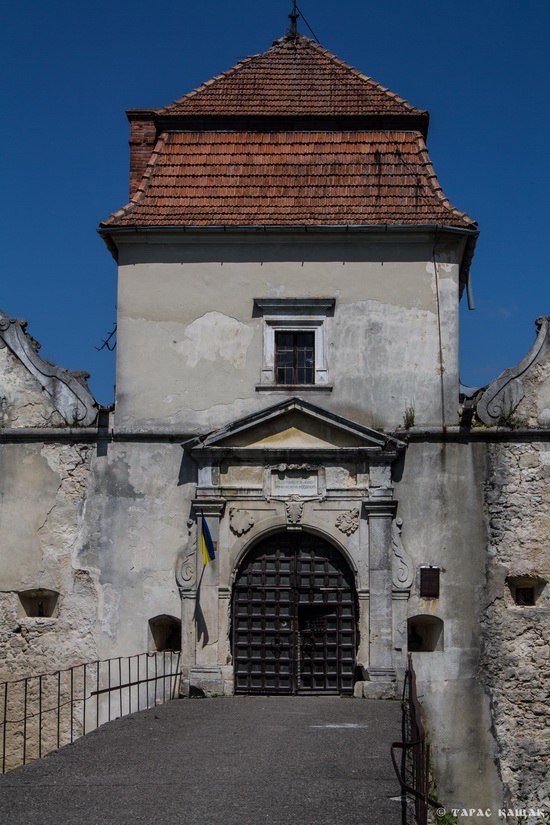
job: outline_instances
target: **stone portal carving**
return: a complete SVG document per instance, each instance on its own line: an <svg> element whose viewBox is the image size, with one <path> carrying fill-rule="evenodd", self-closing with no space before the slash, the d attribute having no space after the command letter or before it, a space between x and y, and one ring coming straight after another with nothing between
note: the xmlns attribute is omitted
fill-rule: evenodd
<svg viewBox="0 0 550 825"><path fill-rule="evenodd" d="M340 531L349 536L357 530L359 526L359 509L351 509L353 510L346 511L339 515L335 522L336 526Z"/></svg>
<svg viewBox="0 0 550 825"><path fill-rule="evenodd" d="M288 529L301 529L301 521L303 512L304 504L303 500L299 496L293 495L285 502L285 506L287 525Z"/></svg>
<svg viewBox="0 0 550 825"><path fill-rule="evenodd" d="M244 534L254 526L254 516L252 512L248 510L242 510L232 507L230 509L230 526L232 531L238 536L240 536Z"/></svg>
<svg viewBox="0 0 550 825"><path fill-rule="evenodd" d="M392 527L393 572L392 580L393 584L396 588L403 589L407 589L411 587L414 575L413 563L409 555L403 545L401 536L403 520L399 517L394 520Z"/></svg>

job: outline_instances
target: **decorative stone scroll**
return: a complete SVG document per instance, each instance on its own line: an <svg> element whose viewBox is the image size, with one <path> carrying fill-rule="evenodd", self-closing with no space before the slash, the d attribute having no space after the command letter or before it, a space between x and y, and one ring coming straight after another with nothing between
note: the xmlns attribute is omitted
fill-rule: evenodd
<svg viewBox="0 0 550 825"><path fill-rule="evenodd" d="M254 516L252 512L248 510L242 510L231 506L229 513L230 521L230 528L238 537L244 534L254 526Z"/></svg>
<svg viewBox="0 0 550 825"><path fill-rule="evenodd" d="M335 524L340 531L349 536L353 534L359 528L359 509L356 508L342 513L337 517Z"/></svg>
<svg viewBox="0 0 550 825"><path fill-rule="evenodd" d="M187 521L187 530L188 532L184 547L176 568L176 580L181 596L186 591L190 590L194 587L196 576L196 532L194 529L195 522L192 518Z"/></svg>
<svg viewBox="0 0 550 825"><path fill-rule="evenodd" d="M409 555L403 545L401 536L403 520L399 517L394 520L392 527L393 572L392 580L393 584L396 588L404 590L410 588L414 577L414 569L412 561Z"/></svg>
<svg viewBox="0 0 550 825"><path fill-rule="evenodd" d="M72 426L90 426L95 420L98 412L96 403L87 386L86 380L89 376L87 372L65 370L47 362L38 353L41 345L26 332L27 323L24 319L11 318L0 311L0 342L8 346L39 383L51 399L54 406L67 423Z"/></svg>
<svg viewBox="0 0 550 825"><path fill-rule="evenodd" d="M522 377L547 355L550 350L550 316L542 316L536 319L537 335L535 342L527 354L515 367L504 370L487 388L477 401L476 412L479 419L488 426L501 424L506 425L514 411L522 400L525 394L522 381Z"/></svg>

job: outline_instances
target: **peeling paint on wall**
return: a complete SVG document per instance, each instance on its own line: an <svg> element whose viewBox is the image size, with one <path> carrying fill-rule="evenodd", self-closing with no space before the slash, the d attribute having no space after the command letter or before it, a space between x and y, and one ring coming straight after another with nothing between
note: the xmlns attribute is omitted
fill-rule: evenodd
<svg viewBox="0 0 550 825"><path fill-rule="evenodd" d="M201 359L212 361L222 359L237 369L244 369L247 351L254 334L253 328L233 318L216 311L211 311L192 322L185 330L185 339L173 345L176 351L187 359L187 367L195 368Z"/></svg>

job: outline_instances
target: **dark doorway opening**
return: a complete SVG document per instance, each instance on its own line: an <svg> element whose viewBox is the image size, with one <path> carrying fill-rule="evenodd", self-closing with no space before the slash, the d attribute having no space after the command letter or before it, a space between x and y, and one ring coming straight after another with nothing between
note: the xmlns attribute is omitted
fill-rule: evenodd
<svg viewBox="0 0 550 825"><path fill-rule="evenodd" d="M340 552L325 540L309 533L284 531L271 536L257 544L246 556L238 571L233 592L232 633L236 693L295 694L320 693L353 693L357 641L356 620L356 599L353 573Z"/></svg>

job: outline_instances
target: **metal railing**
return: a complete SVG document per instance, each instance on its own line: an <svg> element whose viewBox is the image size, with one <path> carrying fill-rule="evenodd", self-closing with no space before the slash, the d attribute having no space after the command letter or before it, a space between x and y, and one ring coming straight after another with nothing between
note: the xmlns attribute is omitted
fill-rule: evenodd
<svg viewBox="0 0 550 825"><path fill-rule="evenodd" d="M405 680L403 699L404 719L404 726L406 730L407 741L395 742L391 744L391 756L395 772L402 789L414 798L416 822L420 825L426 825L429 806L439 807L439 803L429 796L429 787L430 783L429 770L430 752L429 745L426 741L425 732L421 716L421 708L418 698L416 684L416 678L411 655L409 654ZM402 750L403 757L399 766L395 754L396 749Z"/></svg>
<svg viewBox="0 0 550 825"><path fill-rule="evenodd" d="M82 664L48 674L38 675L0 684L0 766L3 773L42 757L49 752L71 743L105 723L128 714L156 706L177 697L179 693L180 672L180 653L174 651L152 652Z"/></svg>

